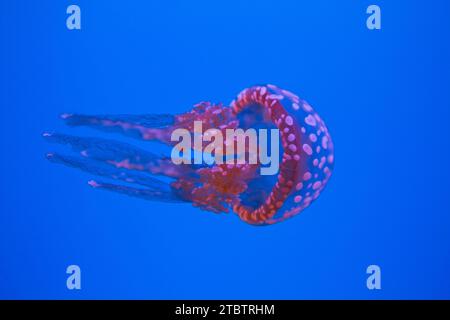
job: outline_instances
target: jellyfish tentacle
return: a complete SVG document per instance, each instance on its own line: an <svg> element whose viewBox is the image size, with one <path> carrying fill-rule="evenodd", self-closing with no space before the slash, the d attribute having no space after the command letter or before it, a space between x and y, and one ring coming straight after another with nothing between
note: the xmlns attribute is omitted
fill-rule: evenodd
<svg viewBox="0 0 450 320"><path fill-rule="evenodd" d="M149 201L153 201L175 203L185 203L186 201L174 195L174 193L166 191L155 189L143 189L126 186L93 180L91 180L87 183L93 188L105 190L123 194L133 197L141 198Z"/></svg>
<svg viewBox="0 0 450 320"><path fill-rule="evenodd" d="M109 115L111 114L103 115L94 115L72 114L66 113L61 115L61 118L65 120L66 124L72 126L94 126L92 127L101 126L118 126L123 125L132 127L133 126L141 126L144 128L157 128L171 125L174 121L174 116L169 114L149 114L137 115L127 114Z"/></svg>
<svg viewBox="0 0 450 320"><path fill-rule="evenodd" d="M238 127L238 122L234 117L230 108L212 104L208 102L202 102L195 105L193 110L182 114L174 115L163 114L161 115L150 114L137 116L138 115L94 115L72 114L67 113L60 115L68 126L84 126L108 132L115 132L138 139L153 141L157 141L165 144L172 145L175 143L171 139L172 132L178 128L187 130L192 133L194 132L194 126L196 121L201 123L204 131L214 128L218 128L223 131L227 129Z"/></svg>
<svg viewBox="0 0 450 320"><path fill-rule="evenodd" d="M71 167L79 169L88 173L113 179L123 181L127 183L133 183L142 185L148 188L159 189L164 188L170 191L170 188L168 184L160 180L150 176L124 169L118 169L94 160L71 156L58 154L59 153L48 153L46 156L49 161Z"/></svg>
<svg viewBox="0 0 450 320"><path fill-rule="evenodd" d="M187 165L181 166L177 166L173 164L170 158L152 153L135 147L129 144L112 140L97 138L91 138L81 137L57 133L43 133L44 138L50 142L69 145L73 151L80 153L82 157L104 162L117 168L124 168L132 170L149 172L150 174L162 175L176 178L195 173L193 167Z"/></svg>
<svg viewBox="0 0 450 320"><path fill-rule="evenodd" d="M145 115L95 115L73 114L66 113L61 115L61 117L67 125L75 127L76 126L83 126L92 128L103 131L120 133L124 135L139 139L150 140L157 140L163 142L170 142L170 137L168 134L167 128L174 124L175 118L173 115L164 114L160 115L149 114Z"/></svg>
<svg viewBox="0 0 450 320"><path fill-rule="evenodd" d="M91 186L103 189L131 195L149 200L169 202L177 203L178 202L186 202L186 200L176 196L172 190L171 186L167 183L152 177L146 176L139 174L133 173L128 170L119 170L106 166L102 166L102 164L95 161L52 153L48 153L47 158L52 162L62 164L66 166L73 167L92 174L105 177L116 180L122 181L126 183L140 185L145 187L145 189L140 189L123 185L104 183L94 183L94 181L88 182Z"/></svg>

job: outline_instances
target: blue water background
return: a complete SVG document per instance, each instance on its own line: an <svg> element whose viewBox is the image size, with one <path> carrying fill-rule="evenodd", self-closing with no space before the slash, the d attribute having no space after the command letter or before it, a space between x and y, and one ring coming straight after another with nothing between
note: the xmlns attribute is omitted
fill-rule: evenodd
<svg viewBox="0 0 450 320"><path fill-rule="evenodd" d="M422 1L324 1L99 1L29 1L0 1L0 264L0 298L73 298L226 299L379 298L450 298L450 200L449 193L450 165L450 37L449 2L444 0ZM267 228L250 227L233 215L217 215L185 205L156 203L91 189L86 183L92 176L47 162L44 154L58 148L43 141L41 134L47 130L98 136L96 131L65 128L57 116L63 112L92 113L182 113L201 100L229 103L242 88L261 83L272 83L295 92L312 104L328 125L335 143L336 163L332 180L317 202L295 219ZM66 7L75 2L82 10L82 31L70 31L65 27ZM366 7L374 2L382 8L382 31L371 31L366 28ZM66 290L66 266L77 263L82 269L82 290ZM373 263L382 268L382 291L366 290L366 268Z"/></svg>

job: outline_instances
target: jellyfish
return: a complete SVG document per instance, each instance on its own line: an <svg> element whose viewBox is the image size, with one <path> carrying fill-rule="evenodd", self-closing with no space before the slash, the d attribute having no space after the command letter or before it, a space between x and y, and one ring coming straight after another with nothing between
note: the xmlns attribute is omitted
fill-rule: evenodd
<svg viewBox="0 0 450 320"><path fill-rule="evenodd" d="M159 143L176 149L176 143L173 139L173 132L179 128L195 135L195 123L201 122L203 131L214 130L224 132L230 129L273 128L278 130L281 149L279 156L279 171L273 175L262 175L259 169L262 164L233 162L215 163L195 163L189 162L175 163L170 155L158 154L144 148L139 148L127 143L102 138L82 137L59 133L44 133L44 138L51 142L70 146L75 155L65 155L53 152L46 155L48 160L81 170L103 178L99 180L91 180L87 183L92 187L153 201L172 203L190 203L197 208L216 213L234 213L243 221L251 225L265 226L284 221L299 214L318 198L330 179L334 164L334 146L327 127L322 119L307 102L291 92L270 84L256 86L245 89L228 105L200 102L190 111L182 114L102 115L63 114L61 118L71 127L83 126L107 132L114 132L132 138ZM200 150L206 145L202 139Z"/></svg>

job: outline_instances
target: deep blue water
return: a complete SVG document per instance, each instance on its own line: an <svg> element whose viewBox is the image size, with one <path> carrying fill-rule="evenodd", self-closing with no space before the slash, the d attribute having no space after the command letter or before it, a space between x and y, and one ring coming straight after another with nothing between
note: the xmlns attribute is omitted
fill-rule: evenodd
<svg viewBox="0 0 450 320"><path fill-rule="evenodd" d="M199 298L208 299L275 298L283 299L318 298L450 298L450 199L449 195L450 117L450 25L448 0L388 1L379 0L253 1L29 1L0 1L0 167L0 298ZM45 142L40 135L46 130L93 135L94 131L65 128L57 116L63 112L92 113L181 113L203 100L228 103L243 88L261 83L272 83L292 91L309 101L324 119L335 141L336 163L332 180L317 202L296 218L271 227L257 228L245 224L233 215L217 215L185 205L150 202L88 188L89 174L50 164L43 155L56 147ZM67 5L77 3L82 10L82 31L69 31L65 25ZM382 10L382 30L372 32L366 28L366 7L375 2ZM373 263L382 269L382 291L369 291L366 287L366 268ZM66 266L78 264L82 271L82 289L71 291L66 288Z"/></svg>

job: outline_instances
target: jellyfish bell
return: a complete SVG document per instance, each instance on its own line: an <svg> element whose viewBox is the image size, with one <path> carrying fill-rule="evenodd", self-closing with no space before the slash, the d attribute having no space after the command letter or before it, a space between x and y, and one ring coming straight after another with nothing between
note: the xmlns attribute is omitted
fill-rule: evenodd
<svg viewBox="0 0 450 320"><path fill-rule="evenodd" d="M334 147L328 130L323 121L308 103L289 91L277 87L272 85L257 86L243 90L231 104L234 114L238 115L248 108L259 108L258 112L264 114L263 121L270 122L280 130L283 151L279 174L276 179L266 183L257 183L264 192L260 192L259 197L252 195L242 194L238 203L234 204L233 210L238 214L241 219L249 223L259 225L271 224L285 220L298 214L310 205L314 200L318 198L330 178L333 167L334 157Z"/></svg>

